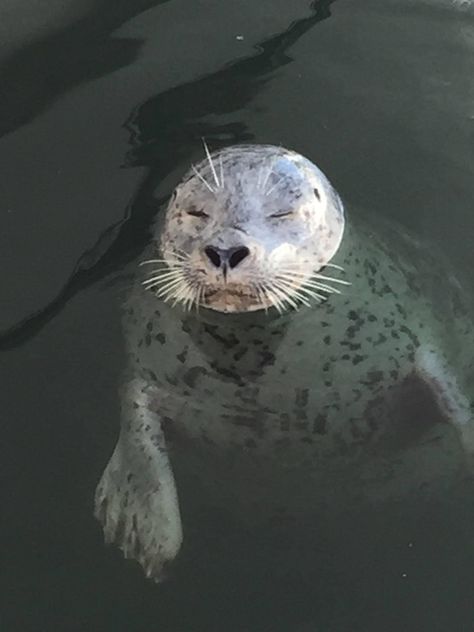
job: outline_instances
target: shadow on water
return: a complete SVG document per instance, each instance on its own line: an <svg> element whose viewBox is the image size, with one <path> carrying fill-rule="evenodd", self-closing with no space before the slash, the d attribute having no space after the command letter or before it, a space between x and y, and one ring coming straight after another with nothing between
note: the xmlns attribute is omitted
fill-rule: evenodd
<svg viewBox="0 0 474 632"><path fill-rule="evenodd" d="M137 39L110 37L111 33L127 21L150 7L168 2L170 0L99 0L93 12L53 34L35 41L12 53L0 63L0 84L2 88L2 98L0 102L0 137L30 122L56 99L72 87L108 74L133 62L138 57L142 43Z"/></svg>
<svg viewBox="0 0 474 632"><path fill-rule="evenodd" d="M0 350L10 349L27 341L63 308L69 299L78 292L121 268L138 255L150 237L149 228L160 205L167 200L167 195L157 199L154 194L161 181L181 165L198 148L204 136L214 147L255 139L253 133L239 120L219 125L206 120L207 116L231 114L244 108L271 78L272 72L293 61L286 51L304 34L322 20L330 17L330 6L335 0L316 0L312 5L310 15L293 22L287 30L261 42L255 55L232 63L215 73L168 90L152 98L136 108L126 123L132 147L127 156L125 166L146 166L149 170L127 208L124 219L106 229L93 247L81 256L70 278L55 299L44 308L29 316L6 332L0 333ZM10 60L7 77L23 76L22 85L28 86L36 64L37 46L43 55L42 63L47 63L49 55L57 55L57 49L69 50L72 41L83 43L71 66L78 71L57 69L57 81L40 95L35 94L36 102L43 101L39 109L69 86L105 73L116 67L130 62L139 50L139 42L127 40L109 40L105 44L104 36L126 19L131 17L131 12L126 13L127 3L121 2L122 12L115 9L113 22L103 18L96 23L92 16L50 40L18 54L19 60ZM34 112L26 112L14 123L10 114L10 130L39 113L37 104ZM134 7L136 13L158 2L143 1ZM110 55L98 54L103 46L111 46ZM17 96L21 103L28 102L28 94L22 93ZM122 46L120 56L114 46ZM10 103L9 113L16 109ZM97 65L97 56L103 61ZM19 63L23 55L23 66Z"/></svg>

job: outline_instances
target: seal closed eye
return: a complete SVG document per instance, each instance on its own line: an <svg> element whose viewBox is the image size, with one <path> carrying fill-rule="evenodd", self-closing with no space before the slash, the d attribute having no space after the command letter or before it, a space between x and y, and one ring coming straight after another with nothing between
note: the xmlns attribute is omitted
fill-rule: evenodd
<svg viewBox="0 0 474 632"><path fill-rule="evenodd" d="M129 364L121 393L121 428L119 440L96 491L95 514L102 523L105 537L142 565L148 576L160 579L167 563L175 558L183 538L180 505L217 506L237 520L271 529L284 507L290 525L319 523L322 512L337 515L352 506L360 512L368 504L424 494L433 497L458 481L460 461L472 466L474 443L474 374L471 354L474 341L471 301L440 253L415 241L402 228L353 211L346 219L342 201L328 179L313 163L296 152L269 145L238 145L210 154L184 176L154 228L153 239L137 271L137 278L124 309L124 331Z"/></svg>

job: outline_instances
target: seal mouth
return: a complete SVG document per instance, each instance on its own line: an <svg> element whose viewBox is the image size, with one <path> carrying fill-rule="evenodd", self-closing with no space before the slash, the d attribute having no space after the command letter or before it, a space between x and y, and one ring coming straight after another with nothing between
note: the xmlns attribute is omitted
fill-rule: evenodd
<svg viewBox="0 0 474 632"><path fill-rule="evenodd" d="M253 292L248 288L244 286L229 286L225 288L214 287L210 287L205 290L203 298L206 300L220 298L231 297L247 299L259 300L259 298L255 292Z"/></svg>
<svg viewBox="0 0 474 632"><path fill-rule="evenodd" d="M262 302L262 297L258 295L248 287L244 285L230 285L232 286L220 287L210 286L203 292L202 302L203 306L214 310L227 313L232 312L245 312L258 310L267 307Z"/></svg>

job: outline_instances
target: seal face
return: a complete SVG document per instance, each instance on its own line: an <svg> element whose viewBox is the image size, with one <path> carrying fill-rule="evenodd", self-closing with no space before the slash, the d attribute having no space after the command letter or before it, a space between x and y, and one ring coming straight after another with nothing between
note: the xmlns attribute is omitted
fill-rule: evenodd
<svg viewBox="0 0 474 632"><path fill-rule="evenodd" d="M250 145L226 148L191 169L174 193L169 204L161 237L162 267L150 274L148 286L156 288L158 296L190 307L198 305L222 312L246 312L274 306L279 310L318 298L318 292L325 290L324 278L317 274L330 260L338 248L343 235L344 219L342 203L324 174L310 162L294 152L272 146L254 146Z"/></svg>
<svg viewBox="0 0 474 632"><path fill-rule="evenodd" d="M405 234L403 229L357 215L345 217L339 196L319 169L301 155L274 146L245 145L225 148L191 169L172 196L164 217L158 217L155 233L123 312L129 371L121 392L121 427L119 439L96 491L95 512L103 526L106 540L119 544L126 556L139 560L148 576L160 579L167 563L175 558L182 541L181 507L207 500L249 523L278 519L283 511L296 522L303 515L307 524L351 505L359 510L367 503L446 490L458 474L463 459L472 468L474 449L474 331L470 302L445 261Z"/></svg>

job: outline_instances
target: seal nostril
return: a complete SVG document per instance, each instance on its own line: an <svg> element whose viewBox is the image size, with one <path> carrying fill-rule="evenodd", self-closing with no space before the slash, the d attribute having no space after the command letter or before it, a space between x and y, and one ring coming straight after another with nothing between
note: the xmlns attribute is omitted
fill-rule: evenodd
<svg viewBox="0 0 474 632"><path fill-rule="evenodd" d="M229 267L234 268L249 255L250 251L247 247L239 247L232 251L229 257Z"/></svg>
<svg viewBox="0 0 474 632"><path fill-rule="evenodd" d="M221 258L217 249L211 246L207 246L204 250L205 253L213 265L217 267L220 267L221 263Z"/></svg>
<svg viewBox="0 0 474 632"><path fill-rule="evenodd" d="M208 258L215 267L227 267L227 265L232 269L239 265L239 263L245 259L250 253L249 249L243 246L227 249L222 249L212 246L208 246L203 250Z"/></svg>

